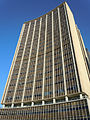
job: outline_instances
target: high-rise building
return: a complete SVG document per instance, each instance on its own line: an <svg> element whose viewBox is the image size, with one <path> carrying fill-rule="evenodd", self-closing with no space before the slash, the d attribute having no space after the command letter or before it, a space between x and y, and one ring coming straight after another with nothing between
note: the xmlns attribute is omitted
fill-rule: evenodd
<svg viewBox="0 0 90 120"><path fill-rule="evenodd" d="M4 92L1 103L3 107L0 111L0 120L89 120L90 118L90 70L88 64L88 60L89 60L80 32L75 23L73 15L71 11L66 2L64 2L53 10L42 16L33 20L24 23L21 32L19 40L16 49L9 74Z"/></svg>

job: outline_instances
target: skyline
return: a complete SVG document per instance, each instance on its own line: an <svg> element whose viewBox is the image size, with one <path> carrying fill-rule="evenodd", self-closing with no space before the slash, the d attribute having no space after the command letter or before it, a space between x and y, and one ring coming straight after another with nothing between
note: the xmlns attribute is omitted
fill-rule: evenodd
<svg viewBox="0 0 90 120"><path fill-rule="evenodd" d="M1 26L1 29L0 29L0 38L1 38L1 44L0 44L0 55L1 55L1 59L0 59L0 66L1 66L1 69L0 69L0 102L3 94L3 91L7 80L7 78L10 68L12 62L13 56L14 55L15 49L16 48L17 42L19 38L19 34L20 34L21 28L23 23L32 19L39 17L40 16L55 8L55 7L62 3L64 0L61 0L61 1L56 1L54 0L51 2L51 0L49 1L46 0L46 1L41 2L41 0L38 1L38 4L36 3L36 5L35 5L36 8L35 9L33 8L34 1L33 2L30 2L27 0L28 1L27 4L29 6L28 4L30 3L32 3L32 4L30 4L30 8L26 7L26 10L25 11L22 11L24 8L23 9L19 9L20 0L19 1L17 1L14 3L11 2L11 4L10 5L12 5L12 4L15 5L15 8L13 8L13 6L10 7L10 6L7 6L7 5L9 5L9 3L11 0L7 3L4 1L3 3L1 3L2 7L0 6L0 8L1 10L0 11L2 11L4 8L3 7L5 7L4 5L6 5L7 7L5 9L6 10L7 7L8 7L8 11L5 12L4 10L3 14L0 12L1 15L0 15L1 19L0 19L0 26ZM77 8L79 12L77 12L75 11L76 8L75 8L76 6L75 6L76 4L75 3L78 3L74 1L72 2L72 1L67 1L68 5L69 5L74 15L74 18L75 18L76 23L77 23L78 27L80 30L82 35L82 34L85 45L89 50L90 51L90 45L89 45L89 28L90 28L90 24L89 21L90 21L90 16L87 17L87 15L90 15L88 14L89 13L89 10L90 10L89 5L90 5L90 2L89 1L87 2L87 8L86 8L87 13L83 15L83 11L82 10L85 9L83 7L85 7L85 1L83 2L81 0L79 2L81 2L82 3L82 5L80 5L80 3L79 3L79 6L77 5ZM24 1L22 1L22 6L24 6L26 3ZM31 12L29 13L29 12L27 13L27 11L29 11L29 10L33 11L33 13ZM38 6L38 4L40 3L40 6ZM48 2L52 3L49 5L49 3ZM85 17L89 19L85 19ZM6 16L2 15L5 14ZM7 18L10 17L11 19ZM13 15L13 12L14 12L14 15ZM20 13L23 13L23 14L20 14ZM80 8L78 7L81 6ZM12 10L12 12L10 10ZM24 14L23 12L25 12ZM5 19L4 17L6 17ZM82 18L84 18L83 20ZM0 107L1 107L1 104ZM19 9L19 11L18 10Z"/></svg>

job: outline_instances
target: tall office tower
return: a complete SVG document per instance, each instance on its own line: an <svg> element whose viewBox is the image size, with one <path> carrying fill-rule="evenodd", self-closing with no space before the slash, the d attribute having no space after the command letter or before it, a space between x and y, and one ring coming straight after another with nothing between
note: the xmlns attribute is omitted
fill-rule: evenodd
<svg viewBox="0 0 90 120"><path fill-rule="evenodd" d="M53 10L42 16L38 18L24 23L21 32L20 37L18 42L13 60L7 81L4 93L2 99L1 104L2 102L3 107L0 111L0 120L57 120L90 120L90 99L89 101L90 95L90 73L88 63L88 58L87 54L80 32L75 24L74 18L71 11L66 2L64 2Z"/></svg>

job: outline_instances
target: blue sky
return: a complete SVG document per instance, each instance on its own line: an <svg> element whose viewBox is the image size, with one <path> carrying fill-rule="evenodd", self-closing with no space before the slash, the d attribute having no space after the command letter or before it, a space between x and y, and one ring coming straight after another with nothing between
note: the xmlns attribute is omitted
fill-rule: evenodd
<svg viewBox="0 0 90 120"><path fill-rule="evenodd" d="M35 18L40 16L48 12L56 7L63 2L65 1L63 0L0 0L0 102L1 100L6 82L10 68L14 54L17 43L21 29L22 25L25 21L28 21ZM89 50L90 52L90 0L66 0L74 15L76 23L82 34L85 45ZM1 104L0 106L1 108Z"/></svg>

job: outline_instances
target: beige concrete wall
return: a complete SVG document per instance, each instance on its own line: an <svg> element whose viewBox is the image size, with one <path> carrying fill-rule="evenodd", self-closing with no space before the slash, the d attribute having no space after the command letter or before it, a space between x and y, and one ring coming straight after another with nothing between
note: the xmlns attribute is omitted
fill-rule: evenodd
<svg viewBox="0 0 90 120"><path fill-rule="evenodd" d="M81 49L80 44L77 33L76 29L75 24L74 18L70 9L67 4L68 3L65 3L67 11L69 21L71 33L72 34L72 38L74 49L76 60L79 74L80 80L82 91L83 92L85 92L90 98L90 84L86 69L83 57Z"/></svg>

